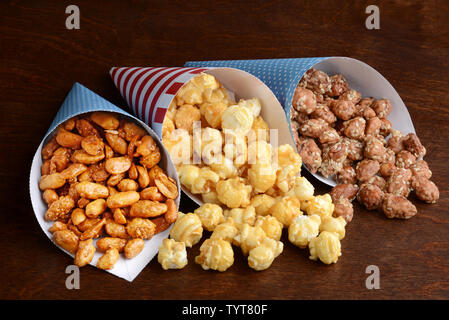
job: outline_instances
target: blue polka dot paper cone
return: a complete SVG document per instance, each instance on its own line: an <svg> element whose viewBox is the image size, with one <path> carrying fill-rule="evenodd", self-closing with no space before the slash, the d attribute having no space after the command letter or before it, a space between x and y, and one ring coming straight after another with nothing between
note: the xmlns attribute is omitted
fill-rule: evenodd
<svg viewBox="0 0 449 320"><path fill-rule="evenodd" d="M31 168L29 184L30 196L34 212L39 224L43 231L50 240L54 239L48 229L53 225L53 221L46 221L44 217L47 210L47 206L42 198L42 193L39 187L39 183L41 176L41 169L43 161L41 156L42 148L49 140L55 136L59 125L71 118L88 112L99 111L113 112L124 118L137 124L146 130L149 135L151 135L158 145L161 151L161 159L160 166L166 170L167 174L177 182L179 189L179 182L176 170L166 151L155 132L143 122L130 114L111 103L79 83L75 83L66 97L38 148L34 156ZM127 259L121 255L113 269L107 271L131 282L156 255L159 247L163 239L167 238L169 233L169 229L156 235L150 240L145 240L145 245L143 251L136 257L132 259ZM89 265L95 266L102 253L96 252L94 258ZM178 207L179 205L180 195L175 201ZM68 251L61 249L62 250L73 257Z"/></svg>
<svg viewBox="0 0 449 320"><path fill-rule="evenodd" d="M338 74L342 74L347 81L350 87L360 92L363 97L373 97L377 99L385 98L389 99L393 107L391 112L387 118L391 121L393 128L405 133L414 132L414 127L407 109L399 95L391 85L380 73L370 66L363 62L352 58L344 57L320 57L316 58L267 59L251 60L227 60L205 61L190 61L185 64L186 67L230 67L240 69L252 74L264 82L274 93L284 109L288 122L291 133L290 110L295 88L306 71L313 67L330 75ZM332 186L336 185L333 177L327 178L319 174L314 174L315 177L321 181Z"/></svg>

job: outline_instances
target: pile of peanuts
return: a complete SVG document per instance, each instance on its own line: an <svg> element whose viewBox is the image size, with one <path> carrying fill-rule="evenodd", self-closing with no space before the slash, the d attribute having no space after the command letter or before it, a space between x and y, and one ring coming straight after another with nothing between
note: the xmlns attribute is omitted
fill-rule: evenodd
<svg viewBox="0 0 449 320"><path fill-rule="evenodd" d="M161 156L159 148L151 136L145 130L129 120L119 118L118 114L107 112L93 112L74 117L59 126L56 134L42 149L42 159L41 176L39 187L43 192L43 199L49 205L45 215L45 221L55 221L49 230L53 235L54 242L62 248L75 255L74 263L78 266L85 266L91 262L97 250L104 253L98 260L97 268L111 270L119 259L119 253L123 252L126 259L132 259L142 251L146 240L150 239L156 234L168 228L177 218L177 208L174 200L178 195L178 189L175 181L158 166Z"/></svg>
<svg viewBox="0 0 449 320"><path fill-rule="evenodd" d="M247 258L249 267L258 270L266 270L283 251L283 244L280 240L284 228L288 230L288 239L299 248L309 248L310 258L327 264L336 263L341 253L340 240L344 238L346 221L341 217L333 217L334 206L330 194L315 196L312 184L300 175L302 163L301 157L291 145L275 146L269 137L270 128L261 115L261 103L257 98L234 101L223 86L211 75L202 73L196 76L180 89L169 107L163 123L163 142L176 166L180 181L186 190L203 200L204 204L190 213L180 213L170 233L170 239L165 239L159 249L158 260L164 269L181 269L187 265L187 247L191 247L200 241L206 230L211 236L203 242L195 261L206 270L226 271L234 262L234 246L240 249ZM201 160L195 163L195 156Z"/></svg>
<svg viewBox="0 0 449 320"><path fill-rule="evenodd" d="M439 189L430 179L432 174L426 161L422 159L426 155L426 150L415 133L404 134L393 129L390 121L386 118L392 107L388 99L361 98L361 93L348 87L348 84L341 74L330 76L323 72L312 68L302 78L295 91L291 108L291 124L296 145L305 165L313 173L319 172L326 177L333 176L338 185L330 192L335 204L334 216L342 216L348 222L352 220L353 210L351 201L355 198L369 210L381 209L388 218L398 218L407 219L417 214L417 209L407 198L413 189L417 198L427 203L435 203L439 197Z"/></svg>

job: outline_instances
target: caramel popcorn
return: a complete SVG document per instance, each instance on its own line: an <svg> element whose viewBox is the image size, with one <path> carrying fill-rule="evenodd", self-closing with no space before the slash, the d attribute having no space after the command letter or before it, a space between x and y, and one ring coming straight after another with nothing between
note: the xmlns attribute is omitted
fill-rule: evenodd
<svg viewBox="0 0 449 320"><path fill-rule="evenodd" d="M203 242L200 248L200 255L195 258L195 262L201 265L204 270L210 270L208 269L216 270L222 272L226 270L231 267L234 261L234 255L233 250L230 243L224 240L220 239L208 239Z"/></svg>
<svg viewBox="0 0 449 320"><path fill-rule="evenodd" d="M268 215L264 216L258 216L256 219L254 226L259 227L261 227L264 231L267 237L274 239L279 241L281 237L282 233L283 226L281 222L278 221L275 217Z"/></svg>
<svg viewBox="0 0 449 320"><path fill-rule="evenodd" d="M334 210L334 204L332 203L332 199L330 195L328 194L324 194L326 195L322 195L316 196L311 200L309 202L306 209L305 209L308 215L313 215L315 214L319 216L323 220L327 217L331 216Z"/></svg>
<svg viewBox="0 0 449 320"><path fill-rule="evenodd" d="M278 220L282 223L284 227L288 227L292 222L295 217L303 214L300 209L300 201L295 197L287 196L285 197L281 197L271 209L271 214Z"/></svg>
<svg viewBox="0 0 449 320"><path fill-rule="evenodd" d="M216 226L210 238L211 239L222 239L229 242L232 242L234 238L238 235L239 231L235 224L233 219L230 217L226 219L226 221Z"/></svg>
<svg viewBox="0 0 449 320"><path fill-rule="evenodd" d="M341 240L345 237L345 227L347 223L343 217L333 218L335 217L326 217L321 223L319 227L319 231L321 232L325 231L332 232L338 235L340 241Z"/></svg>
<svg viewBox="0 0 449 320"><path fill-rule="evenodd" d="M229 210L225 210L223 215L227 218L232 218L232 219L237 227L240 227L240 225L245 224L254 225L256 217L256 212L254 207L250 205L251 206L249 206L245 208L236 208Z"/></svg>
<svg viewBox="0 0 449 320"><path fill-rule="evenodd" d="M251 199L251 206L255 208L256 214L262 216L268 215L271 211L272 208L276 202L276 199L266 194L258 194Z"/></svg>
<svg viewBox="0 0 449 320"><path fill-rule="evenodd" d="M194 212L200 219L202 223L203 228L209 231L214 231L215 227L224 221L223 210L219 205L209 203L205 203L194 211Z"/></svg>
<svg viewBox="0 0 449 320"><path fill-rule="evenodd" d="M184 242L187 247L191 247L200 241L203 232L202 223L198 215L191 213L185 214L179 211L178 218L170 232L170 237L175 240L180 242Z"/></svg>
<svg viewBox="0 0 449 320"><path fill-rule="evenodd" d="M318 237L311 239L309 243L310 257L311 260L315 260L319 259L326 264L336 263L341 255L341 246L340 242L339 237L336 233L327 231L322 231Z"/></svg>
<svg viewBox="0 0 449 320"><path fill-rule="evenodd" d="M185 267L188 263L187 258L186 246L184 242L178 242L172 239L164 239L159 247L158 257L158 261L161 265L164 270L173 269L181 269Z"/></svg>
<svg viewBox="0 0 449 320"><path fill-rule="evenodd" d="M303 215L295 217L290 225L288 229L288 237L290 242L299 247L304 248L308 246L310 240L318 236L321 222L321 217L317 215L313 215L307 216Z"/></svg>
<svg viewBox="0 0 449 320"><path fill-rule="evenodd" d="M218 198L221 202L231 208L247 207L250 203L250 197L252 189L251 185L246 184L244 179L236 177L230 179L217 181L216 188Z"/></svg>
<svg viewBox="0 0 449 320"><path fill-rule="evenodd" d="M258 271L264 270L269 268L276 257L277 257L282 253L283 249L283 243L270 238L265 238L260 245L250 250L248 258L248 263L250 267Z"/></svg>
<svg viewBox="0 0 449 320"><path fill-rule="evenodd" d="M240 228L240 233L236 236L235 236L233 240L233 244L239 246L241 249L243 254L246 255L248 254L250 250L260 245L260 244L266 236L265 232L261 227L257 226L251 226L247 223L243 223Z"/></svg>

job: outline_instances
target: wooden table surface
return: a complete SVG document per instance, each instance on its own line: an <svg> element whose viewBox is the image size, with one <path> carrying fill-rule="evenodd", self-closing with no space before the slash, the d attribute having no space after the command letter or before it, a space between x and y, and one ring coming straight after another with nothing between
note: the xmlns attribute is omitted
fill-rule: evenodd
<svg viewBox="0 0 449 320"><path fill-rule="evenodd" d="M0 188L1 202L0 225L0 298L6 299L449 299L449 174L447 168L449 161L449 43L448 2L444 0L418 1L375 1L380 9L380 30L367 30L365 9L372 1L237 1L233 4L229 1L76 1L81 13L81 29L68 31L65 27L67 1L1 1L0 6L0 83L1 110L0 121ZM419 214L408 221L388 220L380 213L367 211L356 205L354 218L342 243L342 255L337 264L330 266L308 260L308 250L301 250L290 244L284 232L284 252L266 272L256 272L249 268L240 251L235 249L235 264L225 273L203 271L194 261L200 245L188 250L189 265L181 271L163 271L155 259L131 283L89 266L81 269L81 290L67 290L65 268L73 262L47 239L35 219L28 194L28 179L32 156L71 86L76 80L126 110L126 105L110 79L108 71L111 66L180 66L191 60L307 57L331 55L348 56L367 62L385 76L397 90L408 107L417 132L428 151L427 159L433 172L433 179L440 189L440 202L431 206L415 201ZM376 264L380 270L380 290L367 290L365 267ZM191 211L196 206L183 195L181 211ZM329 192L329 188L306 175L314 184L318 193Z"/></svg>

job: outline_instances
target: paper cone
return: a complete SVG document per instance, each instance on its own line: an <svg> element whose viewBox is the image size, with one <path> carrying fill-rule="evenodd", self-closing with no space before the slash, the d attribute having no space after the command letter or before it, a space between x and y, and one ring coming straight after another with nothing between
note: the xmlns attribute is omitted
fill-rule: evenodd
<svg viewBox="0 0 449 320"><path fill-rule="evenodd" d="M118 113L144 128L153 138L158 145L161 151L161 161L160 166L165 169L168 175L176 180L179 190L179 182L176 170L166 150L160 142L156 133L143 122L117 107L85 87L76 82L64 101L37 150L34 156L31 169L29 185L31 201L35 215L42 229L49 239L52 240L52 235L48 230L54 223L45 221L44 217L47 207L42 198L42 193L38 186L41 175L41 171L42 161L41 152L43 145L55 135L57 127L62 123L72 117L81 114L94 111L106 111ZM132 281L152 259L157 253L162 240L168 237L169 229L156 235L150 240L146 240L144 249L138 256L132 259L125 259L122 255L112 270L107 271L128 281ZM102 253L96 252L94 258L90 264L95 266ZM174 201L179 208L180 194ZM73 257L73 255L61 248L65 252Z"/></svg>
<svg viewBox="0 0 449 320"><path fill-rule="evenodd" d="M110 69L110 74L116 86L128 104L133 114L146 123L162 138L162 123L169 105L179 89L195 75L209 69L210 68L193 68L171 67L114 67Z"/></svg>
<svg viewBox="0 0 449 320"><path fill-rule="evenodd" d="M362 97L373 97L377 99L386 98L390 100L392 105L392 111L387 117L391 122L394 128L406 134L415 131L412 121L407 109L399 95L389 82L377 71L368 65L356 59L345 57L320 57L318 58L265 59L253 60L228 60L206 61L193 61L185 63L185 67L202 67L206 68L215 67L230 67L240 69L249 72L263 81L274 93L282 105L288 121L288 125L291 133L290 112L291 104L296 86L304 74L308 70L313 67L330 75L341 73L347 81L350 87L362 93ZM334 187L336 183L332 178L326 178L317 173L313 175L321 181Z"/></svg>
<svg viewBox="0 0 449 320"><path fill-rule="evenodd" d="M230 92L235 95L236 100L243 99L250 99L256 97L262 102L261 114L271 129L278 129L278 144L286 144L295 145L289 130L289 126L281 105L274 94L261 80L247 72L233 68L223 68L205 67L203 68L112 68L110 72L112 79L136 116L145 121L162 137L162 124L167 108L179 89L193 77L199 73L204 72L212 75ZM182 186L183 191L198 204L202 204L201 195L192 194Z"/></svg>

